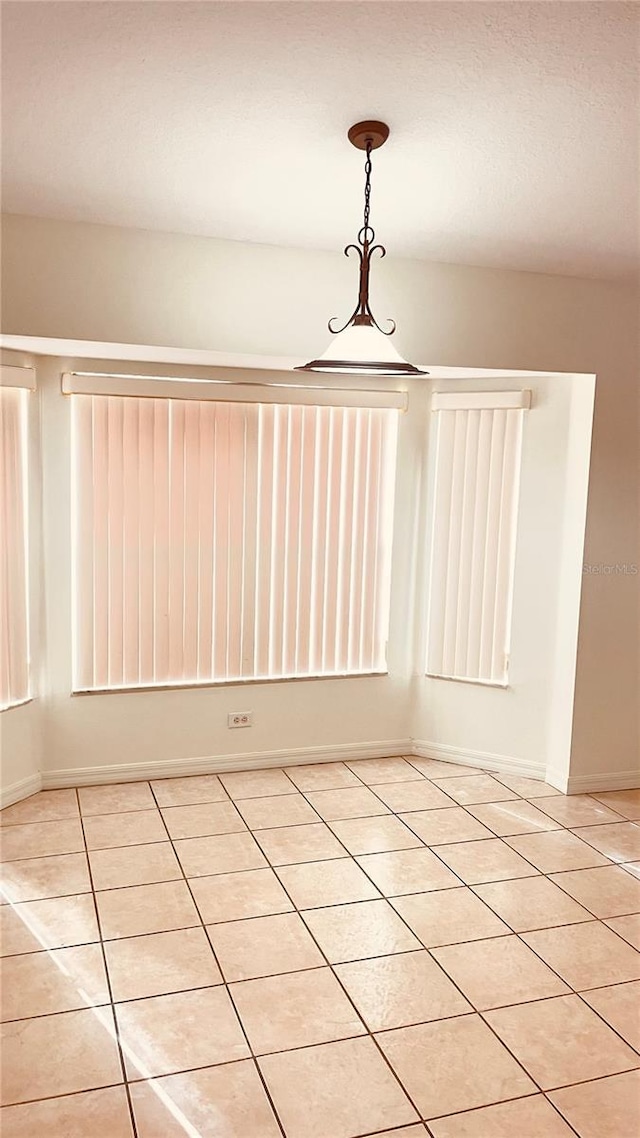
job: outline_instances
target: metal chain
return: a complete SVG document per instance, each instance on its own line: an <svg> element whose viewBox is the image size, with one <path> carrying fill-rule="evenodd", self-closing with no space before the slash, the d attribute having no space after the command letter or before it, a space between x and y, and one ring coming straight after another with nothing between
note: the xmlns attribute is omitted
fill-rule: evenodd
<svg viewBox="0 0 640 1138"><path fill-rule="evenodd" d="M364 237L366 239L369 228L370 204L371 186L371 174L372 170L371 153L372 147L370 142L367 142L366 151L367 156L365 166L365 172L366 176L364 196L365 200L364 213Z"/></svg>

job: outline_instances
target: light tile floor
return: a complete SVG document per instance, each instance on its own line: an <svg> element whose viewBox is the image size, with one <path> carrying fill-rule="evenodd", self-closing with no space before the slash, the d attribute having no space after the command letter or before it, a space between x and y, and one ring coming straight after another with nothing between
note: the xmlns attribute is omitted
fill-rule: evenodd
<svg viewBox="0 0 640 1138"><path fill-rule="evenodd" d="M0 905L2 1024L0 1131L8 1138L426 1138L637 1138L640 1121L640 790L567 798L542 783L424 759L394 758L42 792L1 812L0 831L3 859Z"/></svg>

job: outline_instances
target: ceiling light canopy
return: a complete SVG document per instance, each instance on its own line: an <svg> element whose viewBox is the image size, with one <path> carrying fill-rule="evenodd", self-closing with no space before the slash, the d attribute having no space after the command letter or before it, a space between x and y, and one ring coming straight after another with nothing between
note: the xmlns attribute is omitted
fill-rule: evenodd
<svg viewBox="0 0 640 1138"><path fill-rule="evenodd" d="M391 327L386 331L379 326L371 311L369 300L369 281L371 258L375 252L383 257L387 254L384 246L375 243L375 233L370 223L371 174L372 170L371 153L385 142L389 135L389 127L380 121L363 121L352 126L348 132L349 141L358 149L366 151L363 225L357 236L357 244L348 244L344 251L347 257L353 250L359 256L359 289L357 305L348 321L340 328L333 328L335 317L328 322L329 330L336 338L321 356L294 370L388 376L413 376L429 374L405 361L389 341L396 327L394 320L389 321Z"/></svg>

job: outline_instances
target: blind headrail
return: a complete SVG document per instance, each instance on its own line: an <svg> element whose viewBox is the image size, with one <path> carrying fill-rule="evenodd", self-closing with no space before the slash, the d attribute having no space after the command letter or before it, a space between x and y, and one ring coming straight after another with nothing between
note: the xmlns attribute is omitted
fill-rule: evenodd
<svg viewBox="0 0 640 1138"><path fill-rule="evenodd" d="M34 368L26 366L4 365L0 365L0 387L5 387L18 388L32 390L36 390L36 374Z"/></svg>
<svg viewBox="0 0 640 1138"><path fill-rule="evenodd" d="M449 392L437 391L433 393L431 411L458 410L492 410L531 409L531 390L524 389L512 391L466 391Z"/></svg>
<svg viewBox="0 0 640 1138"><path fill-rule="evenodd" d="M233 403L273 404L303 406L325 406L407 410L408 396L405 391L348 389L265 383L237 382L230 380L181 378L80 372L67 372L62 375L62 393L69 394L128 396L139 398L162 398Z"/></svg>

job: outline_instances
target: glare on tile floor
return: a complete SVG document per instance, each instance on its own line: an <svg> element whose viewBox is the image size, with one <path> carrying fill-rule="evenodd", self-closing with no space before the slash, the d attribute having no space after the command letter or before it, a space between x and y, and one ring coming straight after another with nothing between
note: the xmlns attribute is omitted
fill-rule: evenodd
<svg viewBox="0 0 640 1138"><path fill-rule="evenodd" d="M221 1138L425 1138L427 1131L440 1138L636 1138L638 995L640 988L640 791L566 797L543 782L429 759L395 757L98 786L38 793L1 813L0 961L2 988L2 1132L9 1138L83 1138L88 1133L116 1138ZM116 1011L130 1085L128 1097L115 1037Z"/></svg>
<svg viewBox="0 0 640 1138"><path fill-rule="evenodd" d="M567 797L558 795L539 803L539 809L566 827L582 826L610 822L618 822L623 819L608 807L587 795L574 795Z"/></svg>
<svg viewBox="0 0 640 1138"><path fill-rule="evenodd" d="M515 801L487 803L468 806L469 813L499 837L559 829L561 825L539 809L532 803L516 799Z"/></svg>
<svg viewBox="0 0 640 1138"><path fill-rule="evenodd" d="M48 1138L75 1138L84 1135L107 1136L111 1138L134 1138L125 1086L118 1086L55 1097L40 1101L5 1107L0 1111L0 1130L6 1138L34 1138L39 1135Z"/></svg>
<svg viewBox="0 0 640 1138"><path fill-rule="evenodd" d="M0 813L0 826L5 826L26 823L61 820L78 817L79 813L78 802L76 791L71 789L43 791L3 809Z"/></svg>
<svg viewBox="0 0 640 1138"><path fill-rule="evenodd" d="M0 955L5 956L38 951L42 949L57 949L99 941L100 937L96 917L95 904L92 895L88 893L75 896L25 902L17 905L0 905Z"/></svg>
<svg viewBox="0 0 640 1138"><path fill-rule="evenodd" d="M185 1133L196 1134L202 1138L219 1138L223 1135L233 1138L281 1138L281 1132L254 1063L248 1059L142 1082L132 1082L130 1089L133 1108L139 1138L185 1138Z"/></svg>
<svg viewBox="0 0 640 1138"><path fill-rule="evenodd" d="M2 860L7 862L83 851L85 847L81 824L78 820L62 820L6 826L0 829L0 849Z"/></svg>
<svg viewBox="0 0 640 1138"><path fill-rule="evenodd" d="M2 989L0 997L0 1017L3 1021L28 1019L34 1017L110 1003L101 947L95 944L55 950L50 952L42 951L8 957L2 963Z"/></svg>
<svg viewBox="0 0 640 1138"><path fill-rule="evenodd" d="M78 853L39 857L22 860L4 862L0 869L0 889L3 899L11 903L73 895L91 891L91 884L86 853Z"/></svg>
<svg viewBox="0 0 640 1138"><path fill-rule="evenodd" d="M194 1068L228 1062L248 1057L249 1049L226 988L221 986L142 999L116 1005L116 1014L128 1076L132 1080L150 1076L160 1076ZM215 1031L209 1030L215 1023Z"/></svg>

